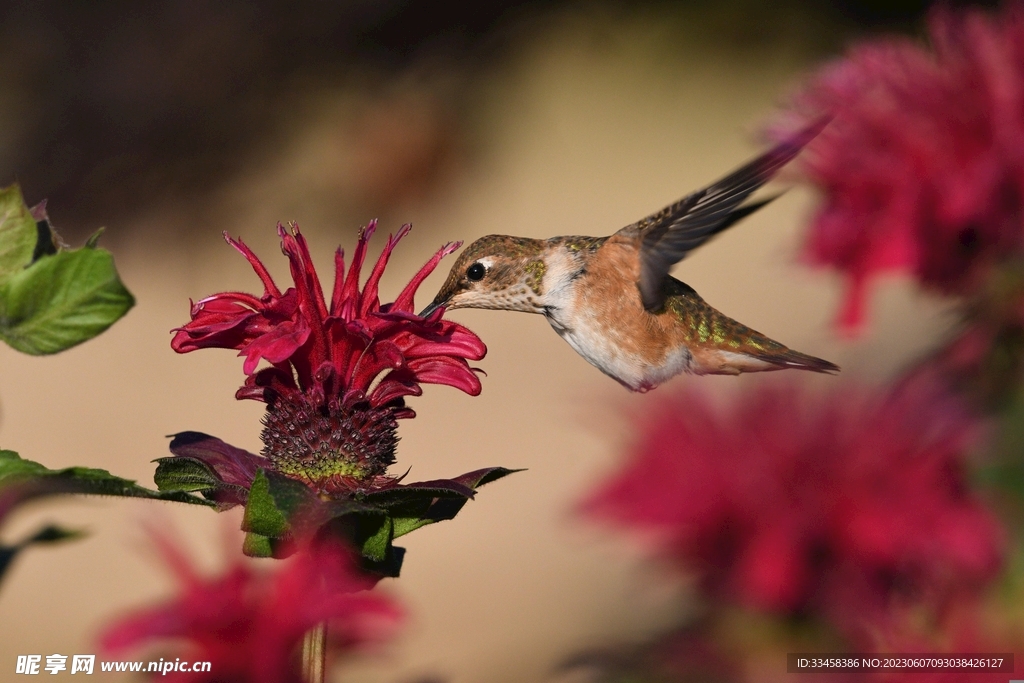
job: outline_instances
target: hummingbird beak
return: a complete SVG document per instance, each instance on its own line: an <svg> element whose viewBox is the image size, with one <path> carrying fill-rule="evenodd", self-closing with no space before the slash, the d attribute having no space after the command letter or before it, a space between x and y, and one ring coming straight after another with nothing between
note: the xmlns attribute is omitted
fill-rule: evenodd
<svg viewBox="0 0 1024 683"><path fill-rule="evenodd" d="M424 318L428 317L436 311L437 309L442 307L446 302L444 301L439 301L437 297L435 300L431 303L419 313L419 316Z"/></svg>
<svg viewBox="0 0 1024 683"><path fill-rule="evenodd" d="M419 315L424 318L428 317L434 313L438 308L446 308L457 293L457 289L447 282L438 292L431 303L422 310Z"/></svg>

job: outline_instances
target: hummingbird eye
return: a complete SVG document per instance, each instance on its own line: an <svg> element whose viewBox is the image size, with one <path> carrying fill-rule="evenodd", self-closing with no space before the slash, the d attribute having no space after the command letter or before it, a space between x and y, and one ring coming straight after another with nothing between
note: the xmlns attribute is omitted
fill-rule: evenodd
<svg viewBox="0 0 1024 683"><path fill-rule="evenodd" d="M485 266L479 262L475 262L467 269L466 276L471 281L478 281L482 280L486 272Z"/></svg>

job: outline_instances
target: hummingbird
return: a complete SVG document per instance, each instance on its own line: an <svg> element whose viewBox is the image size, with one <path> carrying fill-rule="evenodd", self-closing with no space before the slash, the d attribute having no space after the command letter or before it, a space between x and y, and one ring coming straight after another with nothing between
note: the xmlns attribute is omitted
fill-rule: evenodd
<svg viewBox="0 0 1024 683"><path fill-rule="evenodd" d="M477 308L541 313L559 335L586 360L630 390L644 393L680 373L733 375L793 368L825 373L839 372L837 365L796 351L730 318L706 303L693 288L669 275L671 267L708 240L777 198L743 203L798 153L828 122L822 120L788 138L715 183L691 193L661 210L606 237L564 236L541 239L490 234L475 241L458 257L440 291L420 315L427 317L439 309Z"/></svg>

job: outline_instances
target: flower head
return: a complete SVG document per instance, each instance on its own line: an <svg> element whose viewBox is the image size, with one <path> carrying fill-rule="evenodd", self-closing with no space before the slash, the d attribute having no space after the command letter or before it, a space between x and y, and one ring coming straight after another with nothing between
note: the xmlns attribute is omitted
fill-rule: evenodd
<svg viewBox="0 0 1024 683"><path fill-rule="evenodd" d="M893 599L943 598L975 588L993 577L1001 565L1004 538L996 518L966 489L965 452L972 439L972 423L956 403L933 387L911 385L884 397L846 389L823 398L810 396L791 385L762 386L747 391L729 409L717 410L706 397L693 391L668 396L644 423L628 464L591 495L583 508L591 515L655 534L664 553L698 572L704 589L711 597L784 614L815 611L846 627L883 614Z"/></svg>
<svg viewBox="0 0 1024 683"><path fill-rule="evenodd" d="M397 605L384 595L366 592L374 583L357 572L347 552L330 544L312 547L299 553L272 574L255 570L252 562L238 558L221 577L203 578L180 549L165 536L155 535L156 544L181 585L182 595L163 604L129 615L106 629L101 638L102 650L115 655L153 640L174 638L187 640L190 648L181 657L188 661L210 661L210 672L165 672L168 681L255 683L300 683L295 650L306 632L322 622L328 622L329 646L338 653L383 640L403 616Z"/></svg>
<svg viewBox="0 0 1024 683"><path fill-rule="evenodd" d="M848 277L849 287L842 323L853 326L861 320L866 284L875 273L888 270L910 270L924 286L946 294L971 294L982 282L992 264L1022 253L1024 241L1024 5L1010 3L1000 16L990 17L979 11L956 13L945 9L933 13L929 24L930 50L908 39L886 39L859 45L841 60L822 69L795 98L792 127L825 114L835 116L830 126L809 146L804 166L807 177L824 193L824 203L812 226L806 249L811 261L836 267Z"/></svg>
<svg viewBox="0 0 1024 683"><path fill-rule="evenodd" d="M191 305L191 322L176 330L171 346L181 354L203 348L230 348L245 357L243 368L247 378L235 397L265 401L262 454L254 454L199 432L181 432L170 443L171 457L160 459L155 478L161 491L198 493L221 509L244 504L245 551L253 556L286 555L296 543L325 535L339 536L356 547L376 573L397 577L403 554L391 541L420 527L454 517L480 486L512 472L502 467L483 468L452 478L405 484L386 472L395 459L397 419L415 416L404 404L405 396L421 394L420 383L447 384L477 396L481 383L467 361L481 359L487 350L479 338L459 324L443 319L443 308L424 318L413 313L415 291L443 257L459 246L449 243L433 255L391 304L380 304L377 288L393 248L410 229L408 224L389 240L361 289L359 281L368 243L375 226L372 222L361 234L347 274L342 251L335 254L335 283L329 300L325 297L306 243L296 226L278 228L294 285L282 292L256 255L239 240L227 239L250 263L265 288L261 296L231 291L211 296Z"/></svg>
<svg viewBox="0 0 1024 683"><path fill-rule="evenodd" d="M404 396L422 394L420 383L447 384L477 396L481 383L467 361L481 359L487 351L481 340L461 325L441 318L443 310L423 319L413 313L415 291L443 257L460 245L452 242L439 250L411 280L393 303L381 305L377 288L392 250L411 227L406 225L389 240L361 290L359 280L368 244L376 225L372 222L361 234L346 277L343 251L335 252L335 282L329 304L313 266L307 243L295 225L278 227L283 251L288 258L294 285L282 293L259 258L241 240L225 239L248 259L265 288L261 297L239 292L216 293L191 306L191 321L176 331L171 347L181 354L203 348L233 348L246 358L242 368L248 377L236 397L265 401L268 405L263 436L264 454L273 461L278 470L328 487L332 482L370 479L381 475L394 460L397 419L415 416L404 404ZM261 360L269 365L258 370Z"/></svg>

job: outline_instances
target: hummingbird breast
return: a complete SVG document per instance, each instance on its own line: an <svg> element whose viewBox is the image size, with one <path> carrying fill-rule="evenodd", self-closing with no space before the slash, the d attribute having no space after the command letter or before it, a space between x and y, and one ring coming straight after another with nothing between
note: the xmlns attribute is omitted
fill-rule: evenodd
<svg viewBox="0 0 1024 683"><path fill-rule="evenodd" d="M643 306L637 284L639 273L639 256L634 246L613 236L591 253L581 253L565 249L552 252L545 279L545 314L553 329L590 363L634 391L645 391L684 371L692 371L693 354L681 337L678 320L672 315L651 314Z"/></svg>

